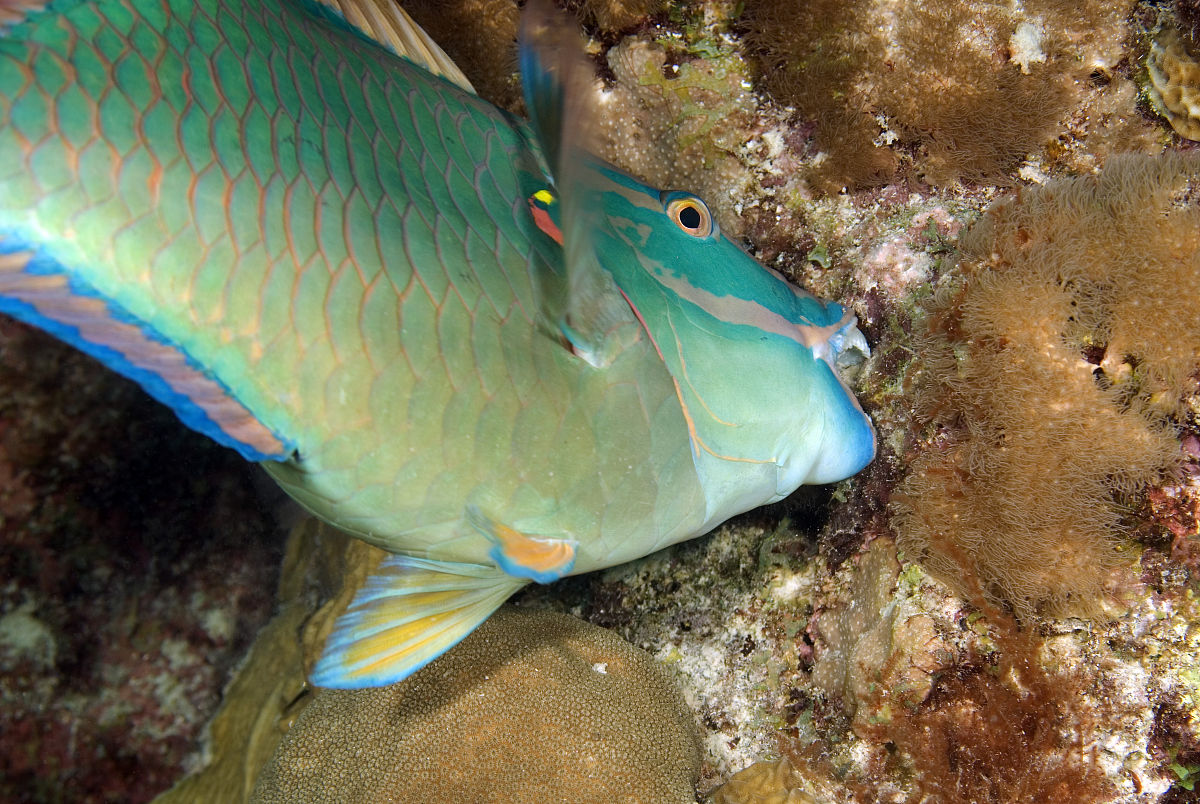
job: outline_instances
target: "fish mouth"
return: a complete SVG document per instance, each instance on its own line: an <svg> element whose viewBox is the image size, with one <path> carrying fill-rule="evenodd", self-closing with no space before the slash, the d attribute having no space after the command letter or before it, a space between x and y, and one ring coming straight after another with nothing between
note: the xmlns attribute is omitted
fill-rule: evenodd
<svg viewBox="0 0 1200 804"><path fill-rule="evenodd" d="M862 365L871 355L871 351L864 334L857 326L857 317L851 314L847 323L830 338L830 348L834 355L834 366L839 369L854 369Z"/></svg>
<svg viewBox="0 0 1200 804"><path fill-rule="evenodd" d="M827 337L811 346L814 357L823 360L841 377L844 373L855 373L872 354L865 337L857 325L858 321L856 315L850 311L846 311L841 320Z"/></svg>
<svg viewBox="0 0 1200 804"><path fill-rule="evenodd" d="M848 310L834 331L822 343L814 345L813 354L829 368L826 406L823 412L824 430L822 447L817 453L819 458L811 468L805 483L830 483L854 475L872 461L876 453L876 441L873 425L846 381L862 369L872 353L864 335L857 325L857 317Z"/></svg>

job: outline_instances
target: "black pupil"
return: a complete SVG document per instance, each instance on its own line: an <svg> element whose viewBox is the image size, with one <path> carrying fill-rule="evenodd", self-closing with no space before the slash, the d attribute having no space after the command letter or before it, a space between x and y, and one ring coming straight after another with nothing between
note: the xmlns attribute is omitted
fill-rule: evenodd
<svg viewBox="0 0 1200 804"><path fill-rule="evenodd" d="M679 221L682 226L688 229L697 229L701 226L702 217L698 209L693 206L686 206L679 210Z"/></svg>

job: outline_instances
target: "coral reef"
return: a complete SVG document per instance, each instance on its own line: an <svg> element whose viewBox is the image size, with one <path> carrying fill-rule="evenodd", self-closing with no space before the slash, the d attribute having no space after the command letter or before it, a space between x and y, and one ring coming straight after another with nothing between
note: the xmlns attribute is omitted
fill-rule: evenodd
<svg viewBox="0 0 1200 804"><path fill-rule="evenodd" d="M802 639L808 622L817 562L810 535L798 527L820 513L793 500L781 507L745 517L719 529L708 538L682 544L630 564L549 586L528 588L517 600L525 607L552 607L612 629L677 671L689 705L706 728L706 760L700 785L705 791L747 763L744 756L757 756L777 751L777 729L791 726L806 707L807 697L796 697L812 652Z"/></svg>
<svg viewBox="0 0 1200 804"><path fill-rule="evenodd" d="M522 592L520 606L565 611L615 631L674 670L703 729L700 794L728 781L714 801L872 802L1043 799L1109 804L1191 801L1200 766L1200 603L1200 459L1193 372L1198 288L1175 281L1195 260L1195 188L1186 159L1113 160L1115 152L1189 150L1137 101L1136 65L1162 5L1034 1L1014 5L961 0L926 3L769 0L675 3L606 22L571 0L592 38L606 157L649 180L703 193L728 233L745 236L758 256L803 286L853 305L875 354L857 383L880 432L880 457L864 474L831 490L809 490L637 563ZM263 763L317 697L303 683L303 666L372 554L310 526L290 543L276 616L229 689L204 751L185 758L231 664L268 611L275 562L248 528L244 470L183 446L167 415L88 388L112 388L59 348L5 343L3 358L56 366L35 394L14 391L0 409L0 514L4 515L0 594L1 798L22 801L144 799L185 767L196 768L163 802L245 801ZM484 96L518 110L514 1L406 2L455 56ZM1057 537L1040 577L1007 576L940 535L968 533L971 551L997 540L1020 553L1019 533ZM1026 508L1006 507L981 474L1045 457L1054 445L1070 458L1055 472L1009 473ZM1037 433L998 418L1009 408L1040 411L1047 432L1021 452L1012 439ZM1039 269L1066 272L1005 297L1000 276ZM1195 0L1175 0L1173 12L1186 41L1200 26ZM127 465L130 427L165 442ZM983 357L1019 354L1046 379L1022 382L1014 360L984 367ZM906 515L957 523L913 540ZM913 560L941 543L952 549L926 571ZM91 488L105 489L103 509L76 514ZM1108 616L1087 621L1049 615L1102 608ZM1000 371L996 392L970 389ZM339 773L354 774L355 760L339 753ZM1108 566L1124 607L1111 606ZM1081 465L1103 452L1108 467ZM1002 609L1023 613L1019 631Z"/></svg>
<svg viewBox="0 0 1200 804"><path fill-rule="evenodd" d="M1178 573L1158 581L1160 592L1104 631L1088 633L1068 624L1037 631L1015 629L1013 620L994 612L991 618L943 608L938 586L913 566L904 572L897 591L902 605L916 605L948 626L936 651L942 663L922 699L875 709L872 719L857 721L856 733L843 734L844 722L817 707L812 731L783 741L784 761L766 760L737 775L714 796L714 801L774 802L791 800L945 802L1070 801L1092 803L1195 800L1179 783L1195 779L1198 742L1192 715L1195 672L1170 669L1191 666L1196 640L1194 597L1177 595L1192 581ZM897 660L921 652L924 642L897 642ZM858 580L859 568L844 568L840 573Z"/></svg>
<svg viewBox="0 0 1200 804"><path fill-rule="evenodd" d="M267 615L279 552L272 544L273 522L254 491L256 469L186 429L138 388L42 333L4 319L0 323L0 613L0 799L10 802L75 801L147 801L181 775L234 665Z"/></svg>
<svg viewBox="0 0 1200 804"><path fill-rule="evenodd" d="M1121 516L1113 497L1137 492L1180 462L1180 447L1166 420L1180 414L1200 365L1200 312L1189 303L1171 305L1172 298L1200 299L1200 207L1176 197L1200 167L1194 160L1169 156L1114 158L1098 177L1060 180L998 203L960 239L962 283L945 286L928 306L929 334L920 340L914 393L919 419L929 423L929 444L914 460L893 501L901 548L969 597L1011 607L1027 620L1038 610L1055 613L1095 611L1110 568L1124 562L1115 550Z"/></svg>
<svg viewBox="0 0 1200 804"><path fill-rule="evenodd" d="M403 7L443 48L468 77L481 96L511 112L523 109L521 84L517 68L517 37L520 9L516 0L404 0ZM641 23L664 6L663 0L574 0L566 6L600 35L611 36Z"/></svg>
<svg viewBox="0 0 1200 804"><path fill-rule="evenodd" d="M317 658L329 619L337 615L381 552L313 520L293 530L280 584L280 612L262 634L230 689L211 730L207 764L160 799L160 804L200 801L564 801L611 801L636 790L645 800L690 802L699 768L698 734L693 716L680 697L675 678L647 655L608 631L563 614L505 607L455 648L402 683L385 688L349 691L306 688L305 669Z"/></svg>
<svg viewBox="0 0 1200 804"><path fill-rule="evenodd" d="M1200 34L1200 4L1195 0L1175 0L1170 5L1171 11L1184 35L1194 42Z"/></svg>
<svg viewBox="0 0 1200 804"><path fill-rule="evenodd" d="M1166 118L1176 132L1182 137L1192 140L1200 140L1200 60L1187 49L1183 38L1177 29L1168 24L1153 37L1146 64L1148 76L1147 92L1156 110Z"/></svg>
<svg viewBox="0 0 1200 804"><path fill-rule="evenodd" d="M263 767L272 757L284 735L313 696L305 678L305 649L311 654L324 642L324 635L315 635L319 642L299 638L322 601L338 600L362 573L360 564L374 560L378 551L310 518L302 520L290 533L278 585L276 614L258 635L246 659L225 691L219 710L208 727L202 763L156 800L154 804L193 804L198 801L231 804L248 801Z"/></svg>

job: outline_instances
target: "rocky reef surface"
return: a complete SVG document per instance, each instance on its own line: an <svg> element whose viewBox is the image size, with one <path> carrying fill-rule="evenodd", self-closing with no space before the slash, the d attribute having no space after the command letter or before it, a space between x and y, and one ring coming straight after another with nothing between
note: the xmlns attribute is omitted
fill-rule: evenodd
<svg viewBox="0 0 1200 804"><path fill-rule="evenodd" d="M916 18L897 0L605 3L576 1L601 79L606 157L655 184L698 190L758 258L814 292L854 306L874 354L854 381L879 430L879 458L860 476L739 517L710 535L621 567L522 592L518 606L566 612L613 631L673 672L702 731L697 797L718 802L1178 802L1191 800L1200 765L1200 435L1197 425L1200 311L1200 150L1187 139L1200 10L1192 3L930 1ZM271 614L283 541L245 468L190 436L130 390L35 333L8 323L2 329L0 430L0 713L0 799L19 801L143 801L189 770L213 766L229 733L260 738L224 791L243 797L297 714L304 687L259 677L254 695L270 690L268 714L205 726L253 635ZM509 0L451 0L410 5L488 97L518 107L509 53L517 19ZM281 607L276 622L295 635L307 614Z"/></svg>
<svg viewBox="0 0 1200 804"><path fill-rule="evenodd" d="M264 484L265 496L255 494L258 470L185 428L133 385L44 334L4 319L0 326L0 658L0 800L15 802L146 802L170 785L194 762L202 729L215 711L231 673L271 613L282 546L272 512L277 494Z"/></svg>

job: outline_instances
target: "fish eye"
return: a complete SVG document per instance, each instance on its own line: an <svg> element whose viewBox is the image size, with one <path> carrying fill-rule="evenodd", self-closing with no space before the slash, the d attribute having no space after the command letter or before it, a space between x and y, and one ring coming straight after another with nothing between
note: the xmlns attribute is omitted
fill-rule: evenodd
<svg viewBox="0 0 1200 804"><path fill-rule="evenodd" d="M667 202L666 211L669 217L685 232L697 238L705 238L711 235L714 230L713 220L710 212L706 205L698 198L688 195L676 194Z"/></svg>

